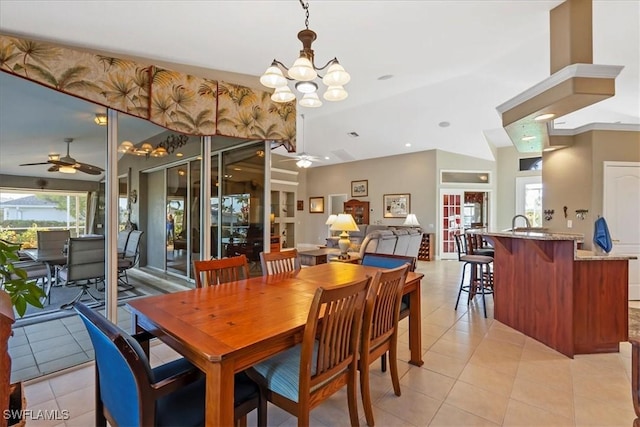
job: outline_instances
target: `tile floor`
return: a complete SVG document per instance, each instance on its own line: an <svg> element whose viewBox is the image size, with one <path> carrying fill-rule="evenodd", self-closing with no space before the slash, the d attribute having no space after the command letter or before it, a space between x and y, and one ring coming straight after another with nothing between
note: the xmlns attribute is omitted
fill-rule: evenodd
<svg viewBox="0 0 640 427"><path fill-rule="evenodd" d="M378 426L630 426L635 417L631 400L630 369L630 345L622 342L620 353L577 356L572 360L492 319L491 306L488 320L482 316L481 307L473 303L468 312L465 308L454 311L460 267L457 261L418 262L418 270L426 274L422 286L423 304L422 321L424 366L418 367L407 364L408 350L405 319L400 345L401 397L394 396L388 375L373 368L372 388L375 418ZM57 421L36 420L28 421L27 426L89 426L94 424L93 362L88 362L76 368L26 383L25 388L29 410L67 410L71 418ZM342 426L348 423L346 393L343 389L312 412L312 426ZM268 411L269 426L296 426L296 419L270 404ZM153 364L163 363L177 357L175 353L163 344L157 343L151 349ZM250 414L247 425L255 425L255 414ZM365 425L363 413L360 406L361 425ZM83 338L76 342L83 349Z"/></svg>

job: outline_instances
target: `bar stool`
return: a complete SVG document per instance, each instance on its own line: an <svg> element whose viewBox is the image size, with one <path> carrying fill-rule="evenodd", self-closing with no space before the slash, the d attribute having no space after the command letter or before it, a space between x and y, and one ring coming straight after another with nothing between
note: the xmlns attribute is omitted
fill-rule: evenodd
<svg viewBox="0 0 640 427"><path fill-rule="evenodd" d="M474 255L468 254L466 250L465 239L462 235L456 234L455 239L459 262L464 262L459 290L455 307L455 311L457 309L462 292L467 292L468 296L467 305L469 305L472 297L477 293L481 293L485 319L487 316L485 294L493 294L493 281L490 266L493 261L493 257L484 255ZM466 269L469 264L471 266L469 282L466 286L464 280Z"/></svg>

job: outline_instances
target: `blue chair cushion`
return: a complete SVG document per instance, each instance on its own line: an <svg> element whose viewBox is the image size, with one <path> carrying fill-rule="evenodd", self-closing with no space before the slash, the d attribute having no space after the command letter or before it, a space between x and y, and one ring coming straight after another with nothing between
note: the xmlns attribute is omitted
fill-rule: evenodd
<svg viewBox="0 0 640 427"><path fill-rule="evenodd" d="M380 256L376 256L375 254L366 253L362 260L362 265L370 266L389 269L396 268L408 263L408 261L400 258L396 258Z"/></svg>
<svg viewBox="0 0 640 427"><path fill-rule="evenodd" d="M300 370L301 344L296 345L296 346L274 356L265 361L254 366L253 369L261 375L265 380L268 389L273 391L283 396L292 401L297 403L299 399L299 376ZM311 371L312 375L316 372L317 360L317 342L313 354ZM316 388L320 387L319 384Z"/></svg>

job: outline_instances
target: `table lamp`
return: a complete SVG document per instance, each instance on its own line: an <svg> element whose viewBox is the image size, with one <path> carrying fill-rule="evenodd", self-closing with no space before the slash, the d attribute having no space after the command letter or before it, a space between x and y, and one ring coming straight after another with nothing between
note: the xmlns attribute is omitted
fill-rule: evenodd
<svg viewBox="0 0 640 427"><path fill-rule="evenodd" d="M349 239L348 231L360 231L354 219L351 214L338 214L336 219L330 227L330 230L335 231L342 231L339 237L338 245L341 252L340 259L347 259L347 251L351 243Z"/></svg>
<svg viewBox="0 0 640 427"><path fill-rule="evenodd" d="M331 214L328 218L325 223L325 225L331 226L336 220L337 219L337 215L335 214ZM331 236L334 234L330 231L329 230L329 235Z"/></svg>
<svg viewBox="0 0 640 427"><path fill-rule="evenodd" d="M403 224L403 226L415 227L419 227L420 225L415 214L409 213L411 214L408 214Z"/></svg>

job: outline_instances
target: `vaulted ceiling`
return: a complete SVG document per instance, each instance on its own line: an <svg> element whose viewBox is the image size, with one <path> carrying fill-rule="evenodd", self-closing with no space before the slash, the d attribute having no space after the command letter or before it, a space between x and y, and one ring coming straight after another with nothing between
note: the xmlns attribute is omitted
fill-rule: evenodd
<svg viewBox="0 0 640 427"><path fill-rule="evenodd" d="M531 0L491 1L310 1L308 26L319 34L313 46L318 64L337 57L353 78L346 88L350 95L344 102L328 103L317 109L297 109L305 115L304 133L298 136L299 149L326 159L320 165L433 149L439 149L493 160L495 147L511 145L495 107L550 76L549 11L562 1ZM296 35L304 26L304 12L298 1L139 1L113 2L37 1L1 0L0 5L0 32L113 53L160 63L177 64L193 72L204 69L235 73L241 83L259 87L258 78L275 57L290 66L301 47ZM616 80L616 96L555 120L555 128L572 129L594 122L640 124L640 0L593 0L593 63L625 66ZM85 112L59 120L70 128L53 132L57 124L36 120L29 137L18 128L20 115L45 114L23 103L34 100L8 87L13 81L0 75L0 164L0 173L21 173L3 159L29 140L49 141L47 148L29 150L18 162L41 161L48 152L64 150L63 137L75 137L72 123L80 117L86 121L99 107L85 105ZM64 101L56 101L58 113L65 113ZM72 145L72 155L83 149ZM358 138L348 136L356 131Z"/></svg>

